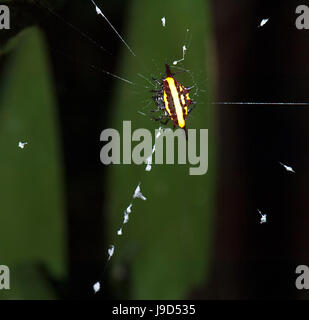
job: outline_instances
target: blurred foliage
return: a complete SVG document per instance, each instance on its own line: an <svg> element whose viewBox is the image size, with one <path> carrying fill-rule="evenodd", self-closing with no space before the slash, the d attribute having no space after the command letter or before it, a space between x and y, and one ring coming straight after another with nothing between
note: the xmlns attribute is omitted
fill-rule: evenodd
<svg viewBox="0 0 309 320"><path fill-rule="evenodd" d="M199 0L194 2L179 0L150 2L139 0L133 0L127 20L128 32L123 35L136 54L136 58L123 46L121 62L117 73L134 82L132 86L119 82L112 102L113 114L111 126L122 132L122 120L132 120L132 130L139 128L156 129L160 124L150 120L149 110L154 107L150 92L152 77L160 79L165 73L164 62L171 64L182 57L182 45L186 45L188 50L183 64L173 67L173 71L179 71L178 67L188 69L188 73L180 73L175 77L186 86L196 85L191 94L193 99L197 101L197 108L189 115L188 128L209 128L209 172L204 176L189 176L189 165L154 165L151 172L145 172L145 166L127 165L119 165L111 167L106 183L109 202L107 208L110 220L109 227L110 241L115 244L116 232L122 222L123 212L129 204L137 184L141 181L141 189L148 201L135 200L129 222L124 228L124 235L117 239L111 274L114 287L119 297L128 297L134 299L187 299L193 291L205 284L210 266L212 239L215 180L214 133L213 129L214 115L209 103L212 99L211 45L212 47L210 15L207 1ZM129 289L121 285L124 274L118 270L127 270L130 281ZM161 19L164 15L166 19L166 28L162 26ZM147 77L148 81L143 80L138 74ZM141 115L139 111L147 115Z"/></svg>
<svg viewBox="0 0 309 320"><path fill-rule="evenodd" d="M188 128L209 128L209 170L205 176L189 176L189 165L154 165L151 172L144 172L145 166L127 165L111 166L107 168L108 179L104 181L105 207L109 220L105 228L109 235L110 242L115 244L115 254L108 269L115 297L137 299L186 299L207 280L211 258L215 180L215 168L214 113L209 103L212 99L212 35L208 2L203 0L194 1L176 0L152 2L132 0L123 27L122 35L136 53L136 58L123 46L116 74L133 81L134 85L115 80L115 90L110 108L112 116L110 126L122 132L122 120L132 120L132 131L137 128L147 128L153 131L160 125L148 118L149 110L154 106L150 93L152 77L159 78L164 75L164 62L171 64L182 57L182 46L186 45L188 49L184 63L174 68L176 72L185 67L189 72L177 74L177 79L186 86L195 85L192 96L198 105L189 117ZM48 299L57 297L48 278L65 279L66 275L63 184L56 107L44 41L38 29L32 28L26 30L12 40L0 53L7 61L0 80L0 146L2 153L0 172L1 179L0 226L0 263L9 265L14 276L11 281L12 290L0 292L8 298L29 299L35 298ZM148 201L135 200L129 223L125 226L123 236L119 237L115 234L123 219L123 211L129 204L138 182L141 182L141 188ZM24 149L18 148L18 141L28 142ZM162 26L161 19L166 16L166 28ZM122 281L127 274L129 281ZM121 41L114 35L113 41Z"/></svg>
<svg viewBox="0 0 309 320"><path fill-rule="evenodd" d="M1 74L0 97L0 141L1 159L0 174L1 178L0 225L0 259L1 263L9 266L14 277L11 277L11 291L0 291L1 296L7 294L9 298L27 299L32 298L50 298L54 296L45 278L50 277L58 279L65 277L66 270L63 184L61 161L56 108L45 44L42 34L37 28L23 30L8 46L10 50L4 70ZM18 147L19 141L28 142L24 149Z"/></svg>

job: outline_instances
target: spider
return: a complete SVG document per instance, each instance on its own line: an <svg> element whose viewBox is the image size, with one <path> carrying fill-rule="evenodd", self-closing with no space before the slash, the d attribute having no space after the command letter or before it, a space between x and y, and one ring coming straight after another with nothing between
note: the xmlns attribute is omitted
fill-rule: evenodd
<svg viewBox="0 0 309 320"><path fill-rule="evenodd" d="M152 90L151 92L156 93L152 96L158 109L154 110L151 110L151 112L163 112L164 114L157 117L151 117L155 120L160 122L165 125L170 120L172 120L174 128L178 126L183 129L186 134L186 120L189 113L194 109L195 105L195 101L192 100L189 95L189 91L194 87L185 87L178 82L174 77L175 74L172 73L168 64L165 64L166 70L166 78L164 78L160 81L156 79L153 79L156 83L160 85L161 89L159 90ZM192 106L189 108L190 104Z"/></svg>

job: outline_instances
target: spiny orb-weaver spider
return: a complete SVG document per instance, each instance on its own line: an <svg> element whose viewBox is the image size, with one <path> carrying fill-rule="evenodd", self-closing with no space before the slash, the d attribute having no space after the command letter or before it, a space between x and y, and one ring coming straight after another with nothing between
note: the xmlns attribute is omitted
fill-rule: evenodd
<svg viewBox="0 0 309 320"><path fill-rule="evenodd" d="M152 90L152 92L156 94L152 96L158 109L150 111L155 112L161 111L165 113L157 117L153 117L154 120L159 121L163 124L167 124L167 122L171 119L173 122L174 129L177 125L178 126L186 131L186 120L188 115L193 109L195 105L195 101L192 100L189 95L189 91L194 87L185 87L178 82L174 77L174 74L172 73L168 64L165 64L166 70L166 78L164 78L160 81L156 79L152 79L161 86L161 90ZM191 108L188 107L192 104Z"/></svg>

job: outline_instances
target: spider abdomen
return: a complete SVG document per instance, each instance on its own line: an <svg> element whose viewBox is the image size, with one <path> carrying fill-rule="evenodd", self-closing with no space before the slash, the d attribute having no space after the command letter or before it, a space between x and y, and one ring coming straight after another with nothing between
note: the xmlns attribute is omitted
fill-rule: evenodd
<svg viewBox="0 0 309 320"><path fill-rule="evenodd" d="M174 125L178 125L179 127L184 128L185 126L185 122L187 115L187 107L191 104L191 100L187 98L189 92L176 80L172 77L168 77L163 80L163 89L165 108L168 113L173 121Z"/></svg>
<svg viewBox="0 0 309 320"><path fill-rule="evenodd" d="M185 129L186 121L188 114L192 111L193 107L188 109L189 106L194 103L190 98L189 93L190 88L187 88L180 84L174 77L168 65L166 63L166 78L162 79L161 90L152 90L155 94L153 98L159 110L164 111L164 116L161 116L156 119L161 121L165 120L165 124L170 118L173 121L174 127L178 126L181 128ZM157 83L161 84L159 81L154 79Z"/></svg>

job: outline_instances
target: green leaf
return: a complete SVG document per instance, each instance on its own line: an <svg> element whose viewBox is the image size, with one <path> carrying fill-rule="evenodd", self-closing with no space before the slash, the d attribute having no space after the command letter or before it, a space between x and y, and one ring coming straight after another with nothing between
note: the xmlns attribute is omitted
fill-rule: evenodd
<svg viewBox="0 0 309 320"><path fill-rule="evenodd" d="M164 65L166 61L173 67L173 61L181 59L183 44L188 47L183 66L191 71L175 76L185 86L195 85L197 89L192 91L192 98L197 101L197 106L189 117L188 128L209 129L209 169L206 175L196 176L189 176L189 165L154 165L151 172L145 172L145 165L114 165L109 168L109 175L106 183L109 187L108 198L110 202L107 208L110 215L110 242L115 244L115 254L112 261L113 269L111 273L115 288L119 285L117 276L121 266L129 266L130 274L130 299L183 299L189 297L192 292L207 281L211 257L215 180L215 149L213 123L215 122L214 113L209 102L212 101L212 72L211 63L212 42L208 3L202 0L192 2L180 0L150 3L142 0L134 0L127 20L129 31L124 37L135 53L136 58L123 46L122 62L117 73L134 82L131 86L119 80L114 99L111 126L122 132L122 120L132 120L132 129L145 128L152 130L154 137L154 129L159 127L159 123L150 120L149 110L155 106L151 99L152 77L160 79L165 71ZM123 212L132 200L132 195L139 181L141 189L148 201L135 200L129 222L125 226L123 234L120 238L115 234L123 219ZM166 28L162 26L161 19L164 15L166 19ZM120 291L115 294L122 298ZM141 115L139 111L144 112L146 116ZM147 77L147 81L141 77Z"/></svg>
<svg viewBox="0 0 309 320"><path fill-rule="evenodd" d="M60 145L57 111L45 42L41 33L37 28L30 28L22 32L14 41L13 50L9 57L0 81L0 150L1 154L0 177L0 262L12 268L19 265L44 264L53 277L64 278L66 271L65 244L64 203ZM28 143L23 149L18 146L19 141ZM32 292L31 297L42 298L38 292L37 296ZM11 272L12 284L15 275Z"/></svg>

